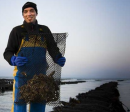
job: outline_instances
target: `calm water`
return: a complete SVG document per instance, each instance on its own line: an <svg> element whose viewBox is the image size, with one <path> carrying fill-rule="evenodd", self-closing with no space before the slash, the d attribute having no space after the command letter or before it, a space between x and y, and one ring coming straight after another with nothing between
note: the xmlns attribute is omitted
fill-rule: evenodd
<svg viewBox="0 0 130 112"><path fill-rule="evenodd" d="M91 80L86 80L86 82L84 83L75 84L71 84L61 85L61 101L69 101L69 99L70 97L75 98L78 93L81 93L86 92L90 90L94 89L99 86L107 82L109 82L112 80L103 80L99 81ZM118 89L120 93L120 99L123 103L124 104L129 108L130 108L130 96L129 98L130 92L130 80L125 80L127 81L120 81L118 87ZM7 91L9 92L0 93L0 112L10 112L12 104L12 91ZM46 112L52 111L52 107L50 106L46 106ZM75 80L77 79L72 79Z"/></svg>

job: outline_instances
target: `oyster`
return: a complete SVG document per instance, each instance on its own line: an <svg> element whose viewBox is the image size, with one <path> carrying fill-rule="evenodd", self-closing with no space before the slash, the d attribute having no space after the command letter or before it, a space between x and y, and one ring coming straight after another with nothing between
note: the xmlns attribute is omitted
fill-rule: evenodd
<svg viewBox="0 0 130 112"><path fill-rule="evenodd" d="M50 75L47 75L49 76L42 74L32 76L34 77L28 81L27 84L23 85L24 86L19 87L20 91L20 95L19 99L23 99L26 103L34 102L41 103L46 101L47 103L51 101L57 101L59 97L59 88L57 83L54 79L53 76L55 72L54 70ZM25 75L24 73L23 75Z"/></svg>

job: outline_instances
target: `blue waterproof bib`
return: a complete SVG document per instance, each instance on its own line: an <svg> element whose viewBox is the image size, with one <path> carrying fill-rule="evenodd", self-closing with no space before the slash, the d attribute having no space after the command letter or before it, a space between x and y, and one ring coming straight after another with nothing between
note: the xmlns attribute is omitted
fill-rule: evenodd
<svg viewBox="0 0 130 112"><path fill-rule="evenodd" d="M27 84L27 81L33 78L34 75L39 75L41 73L45 75L46 75L46 72L48 67L46 59L46 43L44 37L43 37L36 35L26 35L23 39L21 45L21 46L17 54L17 56L22 56L27 58L28 60L28 61L25 65L17 67L17 72L15 78L15 90L16 88L15 94L15 98L14 102L19 103L23 103L24 101L19 99L20 97L19 91L19 87L24 86L22 85Z"/></svg>

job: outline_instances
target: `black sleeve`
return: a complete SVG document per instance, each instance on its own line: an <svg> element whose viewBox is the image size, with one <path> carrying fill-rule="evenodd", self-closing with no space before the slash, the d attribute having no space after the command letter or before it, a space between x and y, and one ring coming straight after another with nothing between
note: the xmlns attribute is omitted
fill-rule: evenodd
<svg viewBox="0 0 130 112"><path fill-rule="evenodd" d="M58 46L57 48L57 43L56 43L52 34L49 28L47 26L47 34L46 38L47 44L47 49L54 62L56 62L58 58L59 59L61 56L62 58L62 54L60 52Z"/></svg>
<svg viewBox="0 0 130 112"><path fill-rule="evenodd" d="M17 36L15 29L13 28L9 36L9 37L8 41L7 46L3 54L5 60L11 65L11 61L10 61L12 56L15 54L16 54L17 50L16 45L18 42L16 42Z"/></svg>

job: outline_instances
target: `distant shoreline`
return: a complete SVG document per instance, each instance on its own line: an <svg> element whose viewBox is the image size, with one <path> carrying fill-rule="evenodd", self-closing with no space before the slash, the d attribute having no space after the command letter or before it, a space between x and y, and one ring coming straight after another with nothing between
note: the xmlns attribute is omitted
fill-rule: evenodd
<svg viewBox="0 0 130 112"><path fill-rule="evenodd" d="M0 90L1 92L13 90L13 79L0 79ZM67 81L59 83L62 85L69 84L76 84L85 82L87 81Z"/></svg>
<svg viewBox="0 0 130 112"><path fill-rule="evenodd" d="M13 90L13 79L0 79L0 91L4 92L5 91ZM61 84L60 82L61 85L70 84L74 84L83 83L87 81L85 80L75 80L77 79L73 80L68 80L65 79L61 80ZM117 82L122 81L126 81L124 80L116 80ZM97 80L93 80L96 81L104 81L99 79Z"/></svg>
<svg viewBox="0 0 130 112"><path fill-rule="evenodd" d="M61 77L61 80L93 80L97 81L108 80L130 80L130 78L75 78L77 77L69 78ZM12 79L13 81L14 77L2 76L0 76L0 79Z"/></svg>

